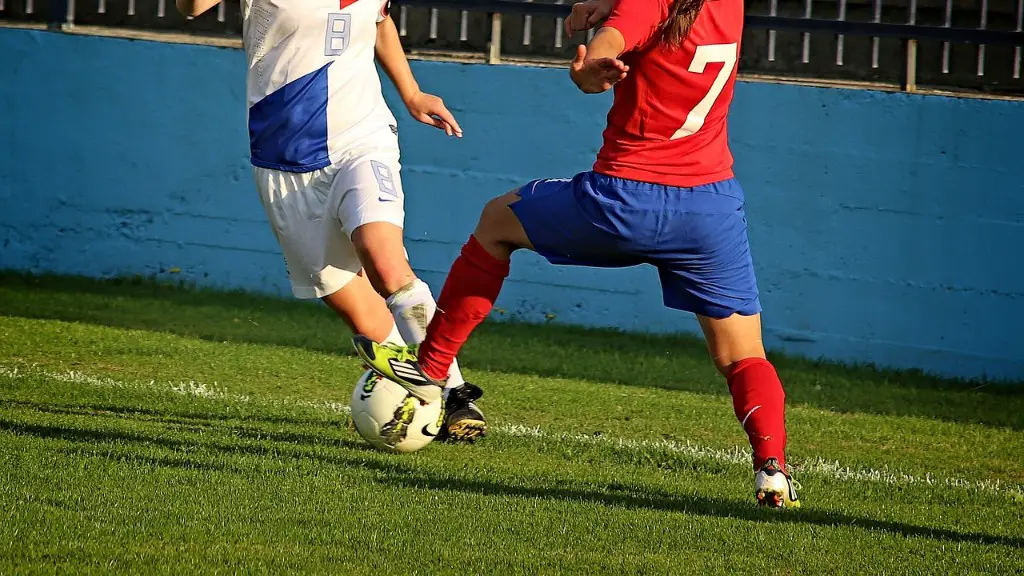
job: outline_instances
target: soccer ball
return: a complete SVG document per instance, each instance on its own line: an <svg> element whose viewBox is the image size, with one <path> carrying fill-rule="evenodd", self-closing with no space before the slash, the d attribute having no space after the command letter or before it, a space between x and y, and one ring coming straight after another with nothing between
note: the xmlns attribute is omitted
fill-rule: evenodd
<svg viewBox="0 0 1024 576"><path fill-rule="evenodd" d="M443 424L444 413L442 400L427 404L423 404L397 383L383 378L371 371L367 371L360 377L352 394L351 403L351 416L356 429L365 441L376 448L387 451L404 453L416 451L426 446L437 436Z"/></svg>

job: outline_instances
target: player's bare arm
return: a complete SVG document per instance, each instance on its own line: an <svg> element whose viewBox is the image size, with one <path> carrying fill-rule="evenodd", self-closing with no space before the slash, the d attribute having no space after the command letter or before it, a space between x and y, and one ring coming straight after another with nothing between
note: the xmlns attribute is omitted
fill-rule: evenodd
<svg viewBox="0 0 1024 576"><path fill-rule="evenodd" d="M439 97L421 91L414 77L402 47L397 29L391 17L387 16L379 23L375 48L376 57L398 91L411 116L418 121L445 131L450 136L462 137L462 130L458 123Z"/></svg>
<svg viewBox="0 0 1024 576"><path fill-rule="evenodd" d="M601 23L609 16L617 1L618 0L587 0L573 5L571 13L565 20L564 24L566 34L571 36L573 33L589 30L597 26Z"/></svg>
<svg viewBox="0 0 1024 576"><path fill-rule="evenodd" d="M629 67L618 58L625 49L625 41L623 35L613 27L602 27L587 46L580 45L575 56L570 65L570 75L574 83L585 93L599 93L608 90L616 83L624 79L628 73Z"/></svg>
<svg viewBox="0 0 1024 576"><path fill-rule="evenodd" d="M175 0L176 7L181 14L188 17L194 17L198 16L219 4L221 0Z"/></svg>

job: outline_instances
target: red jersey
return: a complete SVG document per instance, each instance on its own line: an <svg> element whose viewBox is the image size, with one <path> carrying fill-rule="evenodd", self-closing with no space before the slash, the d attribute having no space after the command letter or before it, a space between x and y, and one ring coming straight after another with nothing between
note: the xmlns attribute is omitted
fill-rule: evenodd
<svg viewBox="0 0 1024 576"><path fill-rule="evenodd" d="M615 28L625 38L625 49L620 59L630 67L627 77L615 86L613 103L594 171L610 176L679 187L692 187L732 178L733 159L727 141L727 114L733 95L744 17L743 0L707 0L683 43L677 48L667 47L661 39L661 26L667 18L673 0L619 0L604 26Z"/></svg>

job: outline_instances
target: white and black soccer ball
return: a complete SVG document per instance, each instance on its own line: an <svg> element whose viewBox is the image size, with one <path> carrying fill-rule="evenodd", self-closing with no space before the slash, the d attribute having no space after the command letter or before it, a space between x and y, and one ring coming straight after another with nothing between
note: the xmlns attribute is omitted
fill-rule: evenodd
<svg viewBox="0 0 1024 576"><path fill-rule="evenodd" d="M441 400L428 404L423 404L397 383L383 378L371 371L367 371L360 377L352 394L351 403L351 416L356 429L363 439L376 448L387 451L405 453L417 451L431 442L440 432L444 417L443 404Z"/></svg>

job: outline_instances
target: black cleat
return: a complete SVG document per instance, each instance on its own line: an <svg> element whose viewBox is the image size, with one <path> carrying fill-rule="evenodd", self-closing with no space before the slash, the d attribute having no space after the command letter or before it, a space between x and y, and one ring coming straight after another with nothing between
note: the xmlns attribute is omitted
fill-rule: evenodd
<svg viewBox="0 0 1024 576"><path fill-rule="evenodd" d="M445 391L445 409L446 413L445 422L440 439L450 442L473 442L478 438L486 435L487 427L485 417L475 402L482 397L483 391L476 385L467 382L459 386Z"/></svg>

